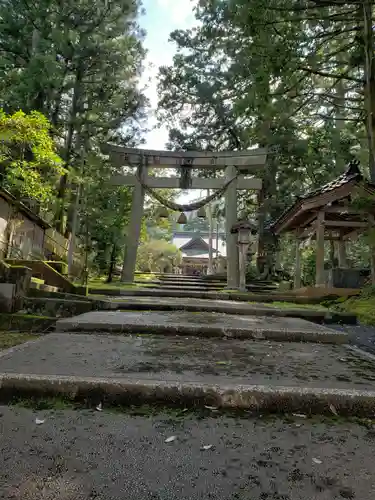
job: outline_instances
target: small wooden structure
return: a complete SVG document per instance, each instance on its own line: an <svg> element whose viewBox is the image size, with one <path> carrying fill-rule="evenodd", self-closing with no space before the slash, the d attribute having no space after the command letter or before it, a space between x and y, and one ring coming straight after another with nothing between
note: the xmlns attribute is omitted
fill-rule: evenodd
<svg viewBox="0 0 375 500"><path fill-rule="evenodd" d="M316 240L316 272L315 287L324 287L328 285L324 264L325 250L325 240L331 240L335 242L338 264L338 268L345 270L348 266L346 255L346 242L351 238L374 227L375 203L375 185L368 182L360 172L357 160L350 163L346 171L336 179L320 188L301 197L276 220L272 224L271 229L277 235L287 232L294 232L296 239L294 288L298 290L301 286L301 269L300 248L302 240L311 239ZM371 250L371 266L372 282L375 283L375 249ZM361 199L366 199L367 203L359 209ZM374 204L370 199L374 195Z"/></svg>

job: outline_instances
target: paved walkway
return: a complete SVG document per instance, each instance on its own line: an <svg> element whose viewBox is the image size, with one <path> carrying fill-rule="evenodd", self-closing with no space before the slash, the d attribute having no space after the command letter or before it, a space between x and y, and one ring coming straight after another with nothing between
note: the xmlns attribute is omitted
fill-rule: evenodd
<svg viewBox="0 0 375 500"><path fill-rule="evenodd" d="M144 312L94 311L70 318L59 319L56 325L57 331L93 331L147 333L194 335L212 337L212 336L265 339L274 339L288 341L313 341L333 343L344 343L347 339L346 333L334 330L297 318L284 318L253 316L242 316L208 312L198 312L194 313L183 311Z"/></svg>
<svg viewBox="0 0 375 500"><path fill-rule="evenodd" d="M228 385L252 385L342 389L375 390L375 365L342 346L300 343L282 343L265 341L208 339L193 337L171 337L144 335L126 336L71 334L55 333L15 349L0 356L0 372L43 375L56 375L84 377L101 377L113 379L140 380Z"/></svg>
<svg viewBox="0 0 375 500"><path fill-rule="evenodd" d="M374 432L354 423L342 421L331 423L291 417L288 421L271 419L236 419L223 416L197 419L194 415L162 412L156 415L135 416L107 412L105 405L102 412L61 410L37 412L29 409L0 407L0 498L18 500L204 500L319 500L348 499L373 500L375 485L373 469ZM35 417L46 420L42 425L35 425ZM169 444L164 441L172 435L177 439ZM207 451L201 447L213 445Z"/></svg>

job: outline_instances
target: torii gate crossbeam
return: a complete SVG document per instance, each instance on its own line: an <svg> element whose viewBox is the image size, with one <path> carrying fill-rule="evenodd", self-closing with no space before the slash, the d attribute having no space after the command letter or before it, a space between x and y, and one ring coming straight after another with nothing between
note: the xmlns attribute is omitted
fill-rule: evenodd
<svg viewBox="0 0 375 500"><path fill-rule="evenodd" d="M264 149L243 150L239 151L207 152L188 151L190 152L133 149L105 143L102 147L102 152L110 157L111 162L118 166L126 166L143 165L143 167L138 167L137 176L116 176L113 180L113 185L128 185L133 186L133 195L128 234L121 280L125 282L132 282L134 278L137 250L139 243L145 191L139 180L153 188L170 187L179 187L177 178L148 178L148 167L155 168L175 168L181 166L188 166L194 169L225 169L225 179L203 179L193 178L191 189L217 189L237 175L242 174L238 179L227 187L225 194L227 261L227 288L238 288L239 280L239 267L237 245L237 236L231 233L231 228L237 221L237 189L249 189L260 190L262 186L261 179L244 177L247 174L257 172L265 167L268 152Z"/></svg>

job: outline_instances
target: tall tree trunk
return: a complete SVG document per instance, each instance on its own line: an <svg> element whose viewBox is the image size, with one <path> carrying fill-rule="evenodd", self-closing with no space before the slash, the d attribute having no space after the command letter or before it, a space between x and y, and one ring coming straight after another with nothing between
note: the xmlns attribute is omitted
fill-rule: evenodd
<svg viewBox="0 0 375 500"><path fill-rule="evenodd" d="M78 105L81 92L83 73L83 69L80 63L76 72L70 117L67 133L64 158L66 167L69 166L71 157L74 133L76 126L76 119L78 111ZM60 182L58 192L58 206L55 215L55 227L60 233L64 234L65 230L65 215L64 204L69 175L65 174L60 178Z"/></svg>
<svg viewBox="0 0 375 500"><path fill-rule="evenodd" d="M344 81L343 79L339 79L336 86L335 111L335 128L333 136L333 148L335 152L335 160L336 164L337 176L344 172L345 165L345 155L342 146L342 131L345 125L345 117L344 113L345 99L346 94ZM339 63L343 61L338 60Z"/></svg>
<svg viewBox="0 0 375 500"><path fill-rule="evenodd" d="M364 67L365 81L365 100L367 115L367 119L366 123L368 140L369 156L369 168L371 181L375 183L375 65L374 46L373 23L372 19L373 1L371 0L363 0L363 36L365 44L365 63Z"/></svg>
<svg viewBox="0 0 375 500"><path fill-rule="evenodd" d="M63 92L64 92L65 82L68 72L68 62L66 59L65 64L64 71L62 77L61 83L54 97L54 103L53 110L51 114L51 122L53 126L53 127L57 127L59 120L60 111Z"/></svg>
<svg viewBox="0 0 375 500"><path fill-rule="evenodd" d="M109 267L108 272L108 277L106 281L107 283L111 283L113 280L113 276L115 268L116 262L117 249L117 245L116 242L114 242L112 248L110 259Z"/></svg>

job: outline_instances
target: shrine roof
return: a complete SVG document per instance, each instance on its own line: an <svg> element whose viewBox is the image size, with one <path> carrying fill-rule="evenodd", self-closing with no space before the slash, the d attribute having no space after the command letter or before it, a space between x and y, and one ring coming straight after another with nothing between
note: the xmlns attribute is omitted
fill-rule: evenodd
<svg viewBox="0 0 375 500"><path fill-rule="evenodd" d="M316 189L296 198L296 201L289 207L275 220L270 224L269 228L276 234L286 231L290 231L306 225L307 219L311 218L311 214L315 213L325 207L336 203L346 198L355 193L357 187L361 187L366 194L375 194L375 185L367 181L362 174L359 168L359 163L357 160L350 162L345 172L333 180Z"/></svg>
<svg viewBox="0 0 375 500"><path fill-rule="evenodd" d="M209 240L208 233L180 232L182 233L176 233L173 235L172 244L179 248L184 256L186 250L191 250L195 249L203 251L208 253L209 247ZM223 233L219 233L218 251L221 256L226 256L226 244ZM212 237L212 243L213 251L216 252L216 233L214 230Z"/></svg>

